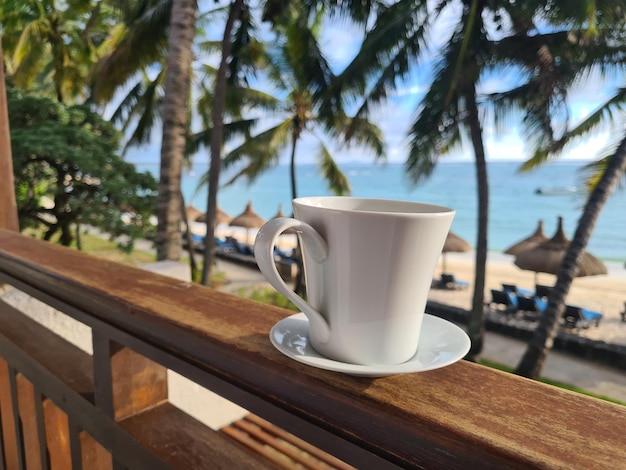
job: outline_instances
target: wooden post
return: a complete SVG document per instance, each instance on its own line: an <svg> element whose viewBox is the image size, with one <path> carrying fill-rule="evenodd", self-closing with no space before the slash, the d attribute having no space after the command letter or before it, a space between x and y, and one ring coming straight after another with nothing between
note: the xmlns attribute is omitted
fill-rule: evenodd
<svg viewBox="0 0 626 470"><path fill-rule="evenodd" d="M4 69L4 61L0 66L0 229L6 229L19 231L17 208L14 185L14 179L8 115ZM3 58L2 47L2 36L0 33L0 58Z"/></svg>
<svg viewBox="0 0 626 470"><path fill-rule="evenodd" d="M96 405L117 421L135 415L167 400L167 369L130 349L116 343L94 330L93 335L93 348L95 401Z"/></svg>

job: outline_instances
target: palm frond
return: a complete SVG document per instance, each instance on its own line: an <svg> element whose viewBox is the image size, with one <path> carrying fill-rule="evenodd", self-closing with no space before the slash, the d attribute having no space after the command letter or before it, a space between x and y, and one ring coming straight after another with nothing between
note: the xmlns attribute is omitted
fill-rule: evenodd
<svg viewBox="0 0 626 470"><path fill-rule="evenodd" d="M25 25L24 29L20 35L12 56L12 60L14 68L13 78L18 86L26 87L31 84L41 70L42 65L45 58L50 49L46 39L50 32L50 24L47 18L38 18Z"/></svg>
<svg viewBox="0 0 626 470"><path fill-rule="evenodd" d="M216 55L221 52L222 41L216 40L204 40L206 41L201 41L197 43L197 47L199 52L203 54L212 55Z"/></svg>
<svg viewBox="0 0 626 470"><path fill-rule="evenodd" d="M322 143L320 143L317 160L321 172L328 184L330 189L334 194L339 196L348 195L351 193L351 187L348 179L335 162L327 147Z"/></svg>
<svg viewBox="0 0 626 470"><path fill-rule="evenodd" d="M212 128L207 127L202 130L198 132L191 134L187 139L186 145L186 149L185 153L188 155L192 155L198 152L203 147L210 148Z"/></svg>
<svg viewBox="0 0 626 470"><path fill-rule="evenodd" d="M605 104L589 115L580 123L575 127L568 131L566 136L555 145L550 148L550 152L558 152L562 150L564 146L568 144L575 139L581 138L596 130L604 124L613 124L622 119L626 110L626 86L618 89L614 95L610 99L605 102Z"/></svg>
<svg viewBox="0 0 626 470"><path fill-rule="evenodd" d="M225 141L229 141L232 139L244 137L243 138L249 139L251 134L252 129L257 125L259 120L256 118L251 118L249 119L241 119L236 121L232 121L224 124L224 133Z"/></svg>
<svg viewBox="0 0 626 470"><path fill-rule="evenodd" d="M144 81L139 80L122 99L122 100L109 119L113 122L122 124L122 130L125 130L129 124L129 116L144 92L145 88Z"/></svg>
<svg viewBox="0 0 626 470"><path fill-rule="evenodd" d="M584 166L580 171L583 186L587 193L591 193L595 188L605 171L610 161L614 157L620 142L620 137L616 136L595 156L598 159ZM622 189L626 188L626 173L624 173L619 183L619 188Z"/></svg>
<svg viewBox="0 0 626 470"><path fill-rule="evenodd" d="M93 83L93 95L97 101L109 101L118 87L125 83L139 70L161 60L166 55L167 43L167 34L171 12L172 0L159 2L139 12L136 17L130 18L120 41L115 50L100 60L94 69L92 77Z"/></svg>
<svg viewBox="0 0 626 470"><path fill-rule="evenodd" d="M427 27L426 16L427 1L419 0L401 0L384 8L379 14L374 25L364 38L363 43L357 55L352 61L336 79L333 86L335 100L342 93L347 93L354 97L365 94L369 81L373 78L377 84L374 88L380 95L385 86L393 85L395 78L393 69L404 64L409 56L418 57L421 49L424 45L424 39Z"/></svg>
<svg viewBox="0 0 626 470"><path fill-rule="evenodd" d="M231 59L229 63L228 84L236 86L248 85L248 79L255 76L259 68L264 64L266 57L265 44L254 37L258 29L249 7L245 6L242 10L237 26L233 32Z"/></svg>
<svg viewBox="0 0 626 470"><path fill-rule="evenodd" d="M348 119L345 126L336 126L337 131L343 134L342 137L346 144L355 144L367 149L371 150L374 154L376 160L386 159L386 148L383 133L377 125L366 119L357 117Z"/></svg>
<svg viewBox="0 0 626 470"><path fill-rule="evenodd" d="M435 168L438 156L459 142L459 128L466 117L462 96L459 90L459 78L455 66L461 50L462 25L459 24L453 38L447 45L443 52L442 57L435 67L433 80L429 89L419 105L418 114L409 131L409 151L406 164L408 176L413 183L417 183L429 176ZM469 71L463 72L469 76Z"/></svg>
<svg viewBox="0 0 626 470"><path fill-rule="evenodd" d="M160 121L162 115L163 97L164 91L165 67L157 75L154 80L151 80L145 75L142 86L133 88L125 98L117 109L115 114L126 114L124 129L127 129L132 124L136 125L127 142L126 147L148 143L152 134L152 130L155 124Z"/></svg>
<svg viewBox="0 0 626 470"><path fill-rule="evenodd" d="M312 96L319 97L325 94L334 77L331 67L320 46L314 30L309 26L304 17L300 16L295 18L285 29L286 43L282 53L285 61L299 89L308 89Z"/></svg>
<svg viewBox="0 0 626 470"><path fill-rule="evenodd" d="M545 145L537 147L530 158L520 167L520 171L527 171L535 168L551 158L559 155L564 149L605 125L613 124L623 117L626 107L626 87L619 88L613 96L575 127L568 131L561 139L554 141L550 141Z"/></svg>
<svg viewBox="0 0 626 470"><path fill-rule="evenodd" d="M242 111L246 111L252 109L260 111L270 112L275 111L281 107L282 103L278 98L264 91L247 87L231 86L226 89L226 107L231 115L240 116Z"/></svg>
<svg viewBox="0 0 626 470"><path fill-rule="evenodd" d="M33 42L30 47L27 54L21 56L20 62L14 62L15 69L12 74L12 78L17 86L25 88L29 86L37 77L42 70L43 61L47 52L48 48L46 44L42 42Z"/></svg>
<svg viewBox="0 0 626 470"><path fill-rule="evenodd" d="M224 123L224 133L225 141L239 137L245 137L249 136L252 128L257 124L258 120L256 119L245 119L231 122ZM186 148L186 155L190 156L196 153L202 148L209 148L211 143L211 138L212 128L208 127L197 133L190 134L187 139Z"/></svg>
<svg viewBox="0 0 626 470"><path fill-rule="evenodd" d="M243 144L232 150L224 157L223 162L224 168L228 168L247 157L249 170L246 174L251 182L261 171L262 165L270 165L277 162L280 152L287 146L293 123L291 119L287 119L277 125L258 134L246 140Z"/></svg>

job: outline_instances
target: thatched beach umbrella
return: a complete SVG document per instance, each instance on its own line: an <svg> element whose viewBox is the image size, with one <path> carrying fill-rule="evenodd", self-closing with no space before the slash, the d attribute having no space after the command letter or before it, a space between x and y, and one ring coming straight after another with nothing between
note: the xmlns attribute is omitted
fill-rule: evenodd
<svg viewBox="0 0 626 470"><path fill-rule="evenodd" d="M233 218L218 207L217 206L217 209L215 225L225 224L229 224ZM207 219L207 214L203 212L195 221L206 223Z"/></svg>
<svg viewBox="0 0 626 470"><path fill-rule="evenodd" d="M442 251L442 272L446 274L446 253L451 252L466 252L471 251L472 248L470 244L464 239L455 234L451 231L449 231L443 246Z"/></svg>
<svg viewBox="0 0 626 470"><path fill-rule="evenodd" d="M198 217L202 216L202 211L198 209L195 206L191 205L186 207L187 220L190 221L197 221Z"/></svg>
<svg viewBox="0 0 626 470"><path fill-rule="evenodd" d="M559 216L557 230L554 236L550 239L517 254L515 264L522 269L533 271L535 272L535 282L539 272L557 275L560 268L564 257L569 245L570 241L565 234L563 228L563 218ZM577 277L607 274L607 268L599 259L589 253L584 252L579 263Z"/></svg>
<svg viewBox="0 0 626 470"><path fill-rule="evenodd" d="M278 211L272 218L273 219L277 218L281 218L285 217L285 216L282 209L282 204L279 204Z"/></svg>
<svg viewBox="0 0 626 470"><path fill-rule="evenodd" d="M537 228L533 234L509 247L504 253L514 255L516 255L528 249L536 246L543 242L547 241L548 237L544 234L543 227L543 220L539 220L538 223Z"/></svg>
<svg viewBox="0 0 626 470"><path fill-rule="evenodd" d="M282 204L279 204L278 212L271 218L273 219L286 217L283 212L282 208ZM282 232L282 234L290 234L294 235L297 233L294 229L290 228Z"/></svg>
<svg viewBox="0 0 626 470"><path fill-rule="evenodd" d="M246 234L247 243L249 243L249 233L250 229L259 228L263 226L266 221L254 212L252 208L252 204L249 202L246 206L244 212L232 219L229 225L233 226L246 228L247 236Z"/></svg>

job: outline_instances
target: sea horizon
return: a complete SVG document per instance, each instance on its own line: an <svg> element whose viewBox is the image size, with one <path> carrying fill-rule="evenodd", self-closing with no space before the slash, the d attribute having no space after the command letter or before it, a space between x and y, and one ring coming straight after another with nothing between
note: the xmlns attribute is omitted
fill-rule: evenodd
<svg viewBox="0 0 626 470"><path fill-rule="evenodd" d="M586 199L584 191L580 191L583 181L580 170L589 161L573 160L560 160L549 162L532 172L518 173L521 161L503 160L487 162L489 180L490 206L488 246L491 253L503 252L509 246L533 233L539 220L543 220L545 234L550 237L555 233L558 216L563 216L565 232L572 239ZM363 162L341 163L340 167L351 183L353 196L406 200L444 205L457 211L451 230L475 247L477 202L475 167L472 161L448 161L442 159L430 177L417 185L412 185L404 173L404 163L389 163L379 164ZM221 209L233 217L244 211L246 203L251 203L256 213L267 219L274 217L280 208L288 216L291 211L291 194L288 165L282 164L268 170L253 184L240 180L229 186L219 187L218 202ZM587 248L590 253L614 266L623 265L626 260L626 190L617 188L607 202L601 213ZM197 188L199 180L209 167L207 163L194 162L191 168L183 171L182 188L186 205L193 205L204 212L206 207L207 187ZM329 189L320 176L316 165L307 163L296 166L297 196L331 195ZM159 161L152 163L137 163L138 170L149 171L158 179ZM563 191L547 195L536 194L539 189ZM228 181L229 174L222 172L221 181Z"/></svg>

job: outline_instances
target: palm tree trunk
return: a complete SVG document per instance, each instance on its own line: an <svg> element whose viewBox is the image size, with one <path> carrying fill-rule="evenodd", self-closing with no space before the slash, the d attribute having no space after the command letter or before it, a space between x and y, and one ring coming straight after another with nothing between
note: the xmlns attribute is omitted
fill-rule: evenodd
<svg viewBox="0 0 626 470"><path fill-rule="evenodd" d="M555 286L552 290L548 300L548 305L522 359L516 368L515 373L529 378L537 379L540 375L546 358L558 330L559 322L565 307L565 300L577 272L580 259L590 238L598 218L608 198L626 171L626 135L610 160L599 182L590 195L578 224L574 237L569 246L558 274Z"/></svg>
<svg viewBox="0 0 626 470"><path fill-rule="evenodd" d="M478 197L478 220L475 262L475 275L472 305L468 325L468 334L471 340L471 348L466 358L475 361L478 355L482 352L484 340L485 327L484 322L484 295L488 241L488 224L489 194L487 168L481 126L477 108L475 84L472 84L468 90L467 107L469 113L468 122L475 155L475 161Z"/></svg>
<svg viewBox="0 0 626 470"><path fill-rule="evenodd" d="M303 265L302 252L300 244L300 238L298 237L294 256L296 263L296 274L294 282L294 292L303 297L306 297L306 289ZM290 173L291 185L292 199L297 198L296 175L295 157L298 138L295 133L292 136L292 145L290 161Z"/></svg>
<svg viewBox="0 0 626 470"><path fill-rule="evenodd" d="M292 137L292 145L290 161L290 173L291 187L292 199L297 198L296 175L295 157L296 155L297 138L294 134Z"/></svg>
<svg viewBox="0 0 626 470"><path fill-rule="evenodd" d="M185 228L186 228L185 233L188 250L190 269L191 279L193 282L196 278L196 274L198 270L195 258L195 248L189 224L189 220L187 215L185 202L184 197L181 190L180 194L182 217Z"/></svg>
<svg viewBox="0 0 626 470"><path fill-rule="evenodd" d="M181 260L181 205L180 194L182 166L184 156L188 123L188 103L193 55L192 51L197 17L197 0L173 0L168 45L167 67L163 115L163 128L157 206L158 223L156 240L157 260Z"/></svg>
<svg viewBox="0 0 626 470"><path fill-rule="evenodd" d="M231 34L235 23L239 18L244 5L244 0L235 0L230 6L229 15L225 25L222 43L222 54L216 77L215 92L212 113L212 130L210 151L211 157L209 172L209 177L207 207L207 230L205 241L204 261L201 281L203 285L209 285L211 279L214 260L213 253L215 230L215 223L217 211L217 195L221 165L221 154L224 137L224 125L223 121L225 105L228 61L232 47Z"/></svg>
<svg viewBox="0 0 626 470"><path fill-rule="evenodd" d="M0 229L6 229L15 231L19 231L17 207L15 192L14 177L11 146L6 93L4 70L3 64L0 62ZM3 57L2 52L2 36L0 33L0 57Z"/></svg>

